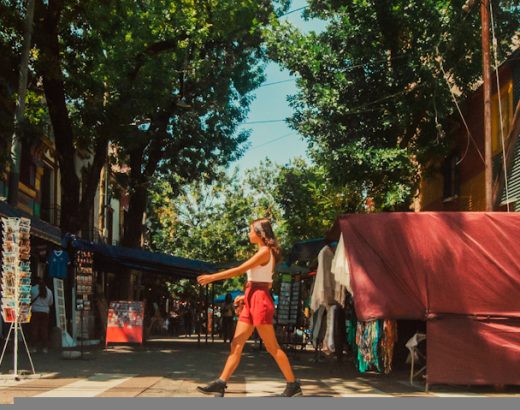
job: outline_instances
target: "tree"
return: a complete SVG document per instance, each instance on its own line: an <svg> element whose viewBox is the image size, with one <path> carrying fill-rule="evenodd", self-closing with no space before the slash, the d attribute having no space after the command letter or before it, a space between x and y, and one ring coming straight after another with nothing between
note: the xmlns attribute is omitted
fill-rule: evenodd
<svg viewBox="0 0 520 410"><path fill-rule="evenodd" d="M9 169L12 165L11 150L12 138L14 133L15 115L19 88L20 63L24 45L24 21L27 10L25 3L15 0L2 0L0 4L0 121L1 125L0 130L0 179L6 179ZM41 85L34 71L35 54L34 49L29 47L29 63L27 77L27 90L25 96L25 106L23 117L18 120L17 139L28 148L39 141L43 137L48 137L48 113ZM30 47L32 43L27 43Z"/></svg>
<svg viewBox="0 0 520 410"><path fill-rule="evenodd" d="M223 265L247 259L254 250L249 243L247 235L250 221L260 217L270 217L282 249L287 251L295 241L322 237L340 214L364 210L361 196L347 187L338 187L333 184L325 169L307 163L302 159L296 159L287 165L276 165L267 159L257 167L247 171L242 181L236 172L227 175L222 169L218 179L208 186L198 181L181 188L181 194L174 193L169 183L159 180L155 182L149 210L150 247L155 250L184 257L204 260Z"/></svg>
<svg viewBox="0 0 520 410"><path fill-rule="evenodd" d="M149 207L149 215L150 247L154 250L182 257L207 261L222 267L236 265L250 257L253 251L247 235L250 222L258 215L262 216L266 213L255 208L253 198L248 195L236 172L227 175L222 168L216 179L210 185L198 180L181 188L180 193L172 192L171 184L161 179L155 181ZM243 287L243 278L234 278L217 285L217 292L222 292Z"/></svg>
<svg viewBox="0 0 520 410"><path fill-rule="evenodd" d="M123 243L128 246L139 246L143 214L147 199L146 185L155 173L180 176L189 179L205 176L210 179L212 166L226 163L240 153L240 147L247 137L247 133L236 133L236 124L243 119L251 98L249 93L262 81L262 31L275 11L270 1L240 1L218 0L206 1L136 0L82 1L38 0L36 16L36 43L40 52L37 68L42 78L57 145L58 160L62 171L63 213L62 230L76 232L82 229L98 185L100 170L106 162L108 141L118 146L116 161L130 165L130 204ZM76 172L75 153L79 149L90 152L93 159L82 185Z"/></svg>
<svg viewBox="0 0 520 410"><path fill-rule="evenodd" d="M444 155L451 142L446 137L444 127L449 127L449 118L453 111L450 88L456 86L464 98L481 76L480 22L477 9L467 14L462 11L463 0L433 0L419 1L397 0L311 0L306 15L328 21L328 27L321 33L302 34L288 23L275 27L270 36L271 56L292 72L299 75L297 94L289 99L295 114L290 118L291 125L307 138L312 159L327 170L329 177L337 185L354 185L362 196L374 198L378 209L385 210L407 209L417 189L419 167L433 158ZM505 54L511 39L520 22L518 10L513 8L513 1L493 1L501 56ZM440 61L449 75L445 78L440 66Z"/></svg>
<svg viewBox="0 0 520 410"><path fill-rule="evenodd" d="M335 185L324 167L308 164L302 159L297 158L287 165L279 168L276 184L275 200L281 211L281 216L284 235L283 242L287 250L297 241L323 237L337 217L348 212L358 212L364 209L360 193L356 191L355 187Z"/></svg>
<svg viewBox="0 0 520 410"><path fill-rule="evenodd" d="M213 168L226 164L240 155L248 135L248 131L239 131L237 126L246 116L253 90L263 81L263 33L276 11L271 1L189 0L136 0L82 1L38 0L35 37L39 52L37 69L42 78L56 142L58 159L62 173L62 230L75 233L88 228L88 219L83 217L90 211L99 182L100 171L107 161L107 147L109 142L117 147L113 162L128 165L130 170L127 176L130 198L122 244L129 247L141 247L143 219L148 199L148 187L153 177L160 176L175 182L179 179L186 181L201 178L209 182L214 176ZM84 178L80 183L75 156L77 150L90 153L91 161ZM280 11L286 6L284 1L280 1Z"/></svg>

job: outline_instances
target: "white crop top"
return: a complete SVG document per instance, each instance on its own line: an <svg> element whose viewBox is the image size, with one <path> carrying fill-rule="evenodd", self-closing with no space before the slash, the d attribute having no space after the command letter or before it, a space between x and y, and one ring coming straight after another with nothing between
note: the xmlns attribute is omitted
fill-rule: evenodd
<svg viewBox="0 0 520 410"><path fill-rule="evenodd" d="M247 278L249 282L265 282L272 283L273 267L273 259L271 251L270 256L269 262L265 265L259 265L247 271Z"/></svg>

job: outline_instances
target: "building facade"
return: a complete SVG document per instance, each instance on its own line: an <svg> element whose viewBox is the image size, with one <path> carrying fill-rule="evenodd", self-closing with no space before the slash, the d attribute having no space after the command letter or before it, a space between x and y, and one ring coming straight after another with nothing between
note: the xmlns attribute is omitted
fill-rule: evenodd
<svg viewBox="0 0 520 410"><path fill-rule="evenodd" d="M463 113L468 129L461 119L457 121L455 126L447 132L454 142L452 150L443 163L428 164L428 170L424 172L421 179L419 197L415 210L422 211L485 211L485 180L483 118L483 91L481 85L463 104ZM500 87L497 86L496 73L492 72L492 143L494 194L495 211L503 211L508 209L520 212L520 146L519 142L520 60L520 50L517 49L508 60L499 67L498 74ZM504 152L507 160L507 175L504 171ZM505 175L508 176L506 190Z"/></svg>

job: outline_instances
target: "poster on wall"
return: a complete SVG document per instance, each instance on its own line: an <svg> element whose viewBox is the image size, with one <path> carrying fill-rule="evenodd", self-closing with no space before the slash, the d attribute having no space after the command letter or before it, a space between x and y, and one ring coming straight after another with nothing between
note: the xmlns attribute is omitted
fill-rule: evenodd
<svg viewBox="0 0 520 410"><path fill-rule="evenodd" d="M30 249L30 219L24 218L2 218L2 236L3 240L2 253L2 266L1 297L2 317L5 322L12 323L16 321L19 323L26 323L30 321L31 313L31 292ZM19 318L16 317L18 311Z"/></svg>
<svg viewBox="0 0 520 410"><path fill-rule="evenodd" d="M143 338L144 303L135 301L112 301L109 305L107 321L106 344L111 343L137 343L142 344Z"/></svg>

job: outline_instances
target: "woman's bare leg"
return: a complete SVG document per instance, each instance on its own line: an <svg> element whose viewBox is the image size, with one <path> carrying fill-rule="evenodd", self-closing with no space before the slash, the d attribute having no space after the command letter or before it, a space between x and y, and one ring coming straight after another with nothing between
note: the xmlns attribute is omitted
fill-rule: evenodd
<svg viewBox="0 0 520 410"><path fill-rule="evenodd" d="M267 350L272 356L275 360L284 376L287 382L291 383L296 381L290 362L288 358L284 351L280 347L277 341L273 325L260 325L256 327L257 330Z"/></svg>
<svg viewBox="0 0 520 410"><path fill-rule="evenodd" d="M220 379L227 382L231 376L238 366L244 346L254 330L254 326L250 325L247 323L240 321L238 321L234 336L231 345L231 350L227 360L224 368L221 374Z"/></svg>

